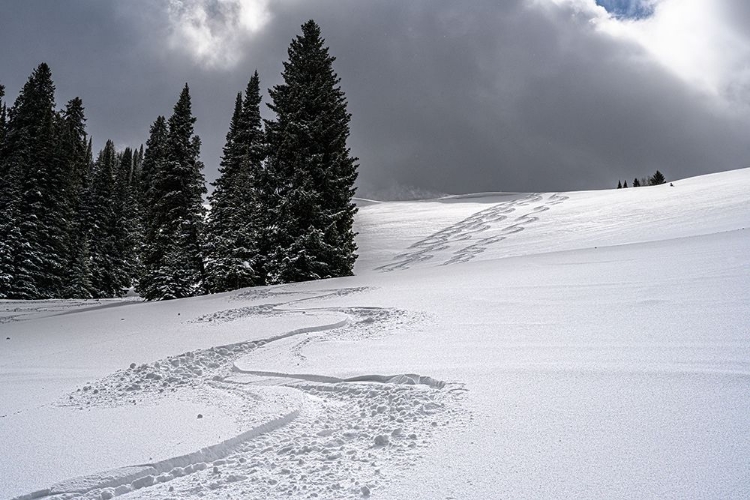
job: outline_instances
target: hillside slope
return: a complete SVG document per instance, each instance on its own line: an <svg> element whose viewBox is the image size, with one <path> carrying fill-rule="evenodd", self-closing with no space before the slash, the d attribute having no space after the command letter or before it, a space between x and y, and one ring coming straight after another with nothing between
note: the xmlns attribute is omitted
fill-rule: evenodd
<svg viewBox="0 0 750 500"><path fill-rule="evenodd" d="M162 303L0 302L4 309L0 363L0 442L7 443L0 459L0 498L29 494L58 498L259 498L747 498L750 494L750 389L750 335L746 314L750 296L750 168L675 182L673 186L572 193L486 194L417 202L385 202L362 205L358 217L360 256L355 277L255 289Z"/></svg>

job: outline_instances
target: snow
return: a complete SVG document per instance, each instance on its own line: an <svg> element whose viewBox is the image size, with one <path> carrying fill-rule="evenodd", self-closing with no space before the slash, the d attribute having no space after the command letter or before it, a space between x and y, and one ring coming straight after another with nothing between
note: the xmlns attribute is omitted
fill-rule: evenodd
<svg viewBox="0 0 750 500"><path fill-rule="evenodd" d="M270 498L750 498L750 332L746 315L750 296L750 168L677 181L673 185L571 193L484 193L422 201L361 203L356 221L360 256L354 277L255 289L159 303L143 303L136 300L0 302L0 497L106 498Z"/></svg>

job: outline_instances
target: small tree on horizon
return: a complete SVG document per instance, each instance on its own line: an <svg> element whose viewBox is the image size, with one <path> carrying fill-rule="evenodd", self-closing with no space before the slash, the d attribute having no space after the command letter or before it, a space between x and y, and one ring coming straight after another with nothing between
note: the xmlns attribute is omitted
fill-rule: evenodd
<svg viewBox="0 0 750 500"><path fill-rule="evenodd" d="M666 183L666 180L663 174L658 170L657 170L654 175L649 178L649 184L652 185L660 185Z"/></svg>

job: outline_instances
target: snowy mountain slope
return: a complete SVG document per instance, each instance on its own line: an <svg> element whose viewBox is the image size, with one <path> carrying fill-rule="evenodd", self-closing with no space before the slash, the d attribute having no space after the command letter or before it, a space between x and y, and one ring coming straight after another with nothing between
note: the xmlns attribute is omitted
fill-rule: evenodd
<svg viewBox="0 0 750 500"><path fill-rule="evenodd" d="M358 276L160 303L136 303L88 310L67 302L20 304L0 301L6 311L22 308L28 312L0 324L0 442L7 443L0 458L0 498L29 494L60 498L104 498L127 493L129 498L490 498L747 498L750 494L750 419L750 332L746 315L750 294L750 168L675 182L674 186L559 194L491 194L417 202L382 202L360 207Z"/></svg>
<svg viewBox="0 0 750 500"><path fill-rule="evenodd" d="M750 198L746 191L750 176L750 168L692 178L661 186L556 194L519 194L487 193L449 197L428 201L382 203L360 207L358 220L360 256L356 270L359 274L382 266L389 268L413 267L417 263L430 266L442 265L473 259L488 259L574 249L652 241L707 234L747 227L750 213Z"/></svg>

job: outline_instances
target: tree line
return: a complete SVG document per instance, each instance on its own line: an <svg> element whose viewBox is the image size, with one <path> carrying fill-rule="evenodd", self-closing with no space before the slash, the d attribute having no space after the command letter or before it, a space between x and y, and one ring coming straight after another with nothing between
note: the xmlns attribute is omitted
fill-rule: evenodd
<svg viewBox="0 0 750 500"><path fill-rule="evenodd" d="M666 179L662 173L658 169L652 176L648 177L643 177L639 180L637 177L633 179L632 187L639 187L644 186L666 184ZM618 181L617 189L628 188L627 180L623 181Z"/></svg>
<svg viewBox="0 0 750 500"><path fill-rule="evenodd" d="M195 134L189 87L186 83L169 119L161 115L152 123L145 147L117 150L110 140L94 158L81 98L72 99L57 111L50 67L43 62L34 70L11 107L4 102L4 89L0 84L0 298L28 299L51 298L94 298L122 296L132 286L147 300L165 300L246 287L351 275L357 254L352 225L356 207L352 201L358 166L347 145L351 115L330 55L317 23L309 20L291 43L282 74L283 82L269 90L274 120L261 119L260 75L253 73L244 92L238 93L208 211L202 201L207 191L200 158L201 139Z"/></svg>

